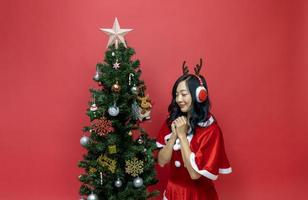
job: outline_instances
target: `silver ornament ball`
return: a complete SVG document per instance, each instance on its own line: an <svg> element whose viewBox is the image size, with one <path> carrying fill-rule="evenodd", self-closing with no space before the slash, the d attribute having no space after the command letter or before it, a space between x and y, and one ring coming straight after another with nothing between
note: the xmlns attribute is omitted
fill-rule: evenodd
<svg viewBox="0 0 308 200"><path fill-rule="evenodd" d="M119 178L115 181L114 185L118 188L120 188L122 186L122 182Z"/></svg>
<svg viewBox="0 0 308 200"><path fill-rule="evenodd" d="M143 140L140 138L139 137L138 142L139 144L143 144Z"/></svg>
<svg viewBox="0 0 308 200"><path fill-rule="evenodd" d="M99 72L96 72L94 76L94 80L98 81L100 79L100 75Z"/></svg>
<svg viewBox="0 0 308 200"><path fill-rule="evenodd" d="M117 116L119 113L119 108L116 106L111 106L108 110L109 115L113 116Z"/></svg>
<svg viewBox="0 0 308 200"><path fill-rule="evenodd" d="M91 194L87 197L87 200L98 200L98 198L96 194L93 193Z"/></svg>
<svg viewBox="0 0 308 200"><path fill-rule="evenodd" d="M142 186L143 184L143 179L139 177L136 177L133 182L134 187L138 188Z"/></svg>
<svg viewBox="0 0 308 200"><path fill-rule="evenodd" d="M82 136L80 140L80 144L83 146L84 146L88 145L90 140L89 137L85 136Z"/></svg>
<svg viewBox="0 0 308 200"><path fill-rule="evenodd" d="M136 95L139 93L138 88L135 86L134 85L131 89L131 92Z"/></svg>

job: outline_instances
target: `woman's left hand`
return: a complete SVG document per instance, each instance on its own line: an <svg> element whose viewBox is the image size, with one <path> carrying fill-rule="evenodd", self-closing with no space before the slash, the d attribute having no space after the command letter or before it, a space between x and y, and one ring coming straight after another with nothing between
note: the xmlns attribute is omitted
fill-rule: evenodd
<svg viewBox="0 0 308 200"><path fill-rule="evenodd" d="M177 135L179 138L182 137L186 137L187 132L188 128L187 118L185 116L181 116L174 120L175 126L176 124L176 129Z"/></svg>

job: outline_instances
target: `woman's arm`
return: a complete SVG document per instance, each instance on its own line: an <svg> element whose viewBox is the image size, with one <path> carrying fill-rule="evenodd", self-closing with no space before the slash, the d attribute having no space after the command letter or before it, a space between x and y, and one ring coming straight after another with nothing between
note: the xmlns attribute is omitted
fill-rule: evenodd
<svg viewBox="0 0 308 200"><path fill-rule="evenodd" d="M181 144L181 152L184 163L184 165L188 171L190 175L191 179L198 179L202 176L192 168L190 161L190 156L192 152L191 151L189 143L186 136L187 132L187 120L185 117L181 117L175 120L176 127L176 132Z"/></svg>
<svg viewBox="0 0 308 200"><path fill-rule="evenodd" d="M184 163L184 164L190 175L191 179L198 179L202 176L194 170L191 165L190 160L190 154L192 153L190 148L189 143L186 137L186 136L184 137L179 137L181 145L181 152Z"/></svg>
<svg viewBox="0 0 308 200"><path fill-rule="evenodd" d="M173 150L173 146L177 138L176 132L172 131L172 134L169 140L164 147L160 150L159 149L158 158L158 164L162 167L166 164L170 162L172 155ZM173 127L172 129L174 129Z"/></svg>

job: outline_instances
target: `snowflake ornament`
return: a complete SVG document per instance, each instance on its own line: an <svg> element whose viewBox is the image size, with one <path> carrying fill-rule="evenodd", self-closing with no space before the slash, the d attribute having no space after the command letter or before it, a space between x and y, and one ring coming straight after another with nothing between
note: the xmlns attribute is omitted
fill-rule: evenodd
<svg viewBox="0 0 308 200"><path fill-rule="evenodd" d="M143 171L143 165L144 165L143 161L139 160L135 157L131 160L126 161L126 166L125 171L126 173L131 175L131 176L135 177L142 173Z"/></svg>
<svg viewBox="0 0 308 200"><path fill-rule="evenodd" d="M112 126L112 122L106 118L105 117L101 117L103 118L93 120L92 123L92 128L97 134L101 136L105 136L109 133L114 131L114 128Z"/></svg>
<svg viewBox="0 0 308 200"><path fill-rule="evenodd" d="M116 63L113 64L113 68L115 69L119 69L120 67L120 62L119 64L117 60Z"/></svg>

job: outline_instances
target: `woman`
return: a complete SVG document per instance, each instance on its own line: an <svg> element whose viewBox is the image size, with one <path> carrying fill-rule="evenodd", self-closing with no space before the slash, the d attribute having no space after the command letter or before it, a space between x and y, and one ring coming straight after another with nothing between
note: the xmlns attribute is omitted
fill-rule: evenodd
<svg viewBox="0 0 308 200"><path fill-rule="evenodd" d="M170 175L164 195L164 200L217 200L218 198L214 185L212 181L217 179L219 173L226 174L231 173L231 168L225 152L223 138L221 131L216 121L213 116L209 111L210 105L207 86L205 79L199 73L202 63L195 68L196 74L188 74L188 70L184 61L183 68L184 75L178 78L173 87L172 92L172 101L168 108L169 112L169 116L160 130L157 139L157 147L160 148L158 155L158 162L161 167L170 162Z"/></svg>

